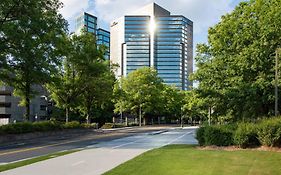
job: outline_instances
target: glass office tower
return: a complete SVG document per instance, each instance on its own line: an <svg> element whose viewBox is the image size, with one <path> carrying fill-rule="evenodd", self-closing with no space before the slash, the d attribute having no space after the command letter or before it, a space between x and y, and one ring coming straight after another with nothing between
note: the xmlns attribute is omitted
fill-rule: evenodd
<svg viewBox="0 0 281 175"><path fill-rule="evenodd" d="M101 28L97 28L97 17L94 16L88 13L84 12L84 13L76 18L76 26L75 24L76 29L75 34L79 35L81 32L83 28L86 32L93 33L96 38L97 42L97 45L105 45L108 49L105 54L105 59L109 59L109 54L110 54L109 50L110 42L110 32L105 30Z"/></svg>
<svg viewBox="0 0 281 175"><path fill-rule="evenodd" d="M106 51L105 58L108 59L109 59L110 50L109 52L110 44L110 33L107 31L103 29L99 28L98 30L97 28L97 44L100 45L104 45L109 49Z"/></svg>
<svg viewBox="0 0 281 175"><path fill-rule="evenodd" d="M84 30L90 33L92 33L96 35L97 29L97 17L94 16L88 13L84 12L84 13L76 18L76 25L75 23L76 32L74 32L78 35L80 34L82 29L86 29Z"/></svg>
<svg viewBox="0 0 281 175"><path fill-rule="evenodd" d="M175 86L183 90L188 90L192 84L188 79L189 74L193 72L193 22L181 15L171 15L170 12L154 3L152 3L137 11L131 15L127 15L112 22L111 27L111 61L120 65L120 69L116 73L118 77L125 76L132 71L145 66L153 67L158 71L158 76L162 78L166 84Z"/></svg>

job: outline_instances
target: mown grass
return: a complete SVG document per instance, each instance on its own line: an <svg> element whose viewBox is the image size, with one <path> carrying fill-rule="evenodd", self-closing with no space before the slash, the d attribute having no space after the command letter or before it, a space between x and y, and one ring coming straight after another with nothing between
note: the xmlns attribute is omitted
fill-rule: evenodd
<svg viewBox="0 0 281 175"><path fill-rule="evenodd" d="M281 160L281 152L262 151L246 150L233 151L211 150L200 150L195 148L195 146L181 145L171 145L150 151L149 151L113 169L104 175L114 175L118 174L127 175L141 175L145 174L162 175L238 175L276 175L281 174L281 168L280 164Z"/></svg>
<svg viewBox="0 0 281 175"><path fill-rule="evenodd" d="M16 168L31 164L41 161L57 157L65 155L79 151L80 150L68 150L70 151L66 151L54 153L30 159L17 162L3 165L0 165L0 172L1 172Z"/></svg>

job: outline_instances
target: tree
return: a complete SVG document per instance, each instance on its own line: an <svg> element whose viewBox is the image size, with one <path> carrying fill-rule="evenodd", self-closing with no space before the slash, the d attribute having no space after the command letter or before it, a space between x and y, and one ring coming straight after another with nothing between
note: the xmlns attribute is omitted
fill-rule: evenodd
<svg viewBox="0 0 281 175"><path fill-rule="evenodd" d="M59 65L61 55L58 46L61 42L61 36L63 36L67 29L66 22L58 12L62 5L58 0L24 0L20 1L14 0L1 0L0 11L0 47L1 51L0 58L1 79L5 84L14 87L14 95L21 97L21 105L26 107L25 121L30 117L30 99L37 93L33 86L43 84L49 81L52 74L56 72L57 65Z"/></svg>
<svg viewBox="0 0 281 175"><path fill-rule="evenodd" d="M197 46L197 55L196 59L198 69L191 79L200 81L199 89L202 96L209 99L215 109L214 115L218 116L234 116L233 120L252 119L261 116L273 114L274 109L274 90L273 86L274 74L274 66L275 64L273 55L277 47L281 45L281 9L281 0L270 0L266 1L260 0L250 0L252 1L240 3L233 12L222 17L221 22L209 29L209 33L208 38L209 44L202 44Z"/></svg>
<svg viewBox="0 0 281 175"><path fill-rule="evenodd" d="M184 104L182 108L183 116L184 114L185 118L193 120L193 119L202 120L204 120L203 121L207 119L208 112L208 108L211 108L210 103L208 103L208 100L209 99L200 97L200 93L195 89L191 90L193 91L185 91L184 94L184 100L183 98Z"/></svg>
<svg viewBox="0 0 281 175"><path fill-rule="evenodd" d="M66 122L68 122L68 117L69 111L79 111L85 118L88 124L95 109L102 108L105 106L112 94L114 81L115 81L114 76L111 70L109 62L104 60L105 48L102 46L97 46L95 38L93 34L85 32L78 36L74 35L66 39L66 43L64 46L66 53L64 61L64 66L60 68L60 73L56 77L57 80L47 86L51 94L52 99L55 101L57 106L64 109L66 112Z"/></svg>
<svg viewBox="0 0 281 175"><path fill-rule="evenodd" d="M163 109L162 110L163 115L171 119L180 119L181 121L182 113L182 108L184 101L183 102L184 96L184 91L182 91L176 88L176 87L165 85L165 87L161 94L163 99L162 102Z"/></svg>
<svg viewBox="0 0 281 175"><path fill-rule="evenodd" d="M118 108L114 111L121 111L121 107L123 111L128 111L136 115L139 115L139 123L141 126L141 120L144 115L149 114L155 114L158 110L157 111L158 106L162 105L161 100L161 92L163 88L163 84L162 80L158 77L155 69L147 67L144 67L132 72L128 74L128 76L122 79L121 84L115 86L115 96L116 98L122 97L116 101L115 107ZM119 96L117 94L118 94L119 92Z"/></svg>
<svg viewBox="0 0 281 175"><path fill-rule="evenodd" d="M74 110L78 102L78 96L81 92L80 88L82 82L74 65L67 59L65 59L63 65L60 69L59 73L54 77L54 81L50 82L46 85L46 87L50 93L51 99L54 101L56 106L65 110L65 121L68 122L69 120L69 111Z"/></svg>
<svg viewBox="0 0 281 175"><path fill-rule="evenodd" d="M95 37L90 33L85 33L79 36L74 36L74 49L75 53L74 57L79 59L74 59L81 78L83 82L83 89L80 94L80 102L77 107L81 113L85 115L87 123L90 123L91 116L95 109L103 108L109 102L112 95L113 88L115 77L111 70L111 66L109 62L105 60L104 56L106 52L107 48L103 45L97 46Z"/></svg>

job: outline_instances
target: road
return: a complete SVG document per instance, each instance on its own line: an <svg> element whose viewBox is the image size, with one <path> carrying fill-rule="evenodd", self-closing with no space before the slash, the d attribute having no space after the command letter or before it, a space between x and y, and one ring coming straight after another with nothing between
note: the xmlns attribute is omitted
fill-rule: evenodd
<svg viewBox="0 0 281 175"><path fill-rule="evenodd" d="M101 174L138 155L151 149L161 147L170 144L197 144L197 142L194 138L195 128L170 128L168 129L142 133L135 133L129 136L120 138L101 141L86 145L84 150L60 157L55 158L33 164L8 171L0 173L0 175L39 175L92 175Z"/></svg>
<svg viewBox="0 0 281 175"><path fill-rule="evenodd" d="M27 140L20 142L3 146L4 145L0 146L0 165L14 162L22 160L40 156L57 152L61 151L68 150L83 148L93 145L97 143L102 142L111 141L111 140L134 135L138 133L143 133L159 131L165 130L171 128L171 126L155 126L153 127L140 127L142 128L137 127L114 130L101 130L94 132L87 133L83 135L66 136L60 137L62 136L56 137L47 137L30 140Z"/></svg>

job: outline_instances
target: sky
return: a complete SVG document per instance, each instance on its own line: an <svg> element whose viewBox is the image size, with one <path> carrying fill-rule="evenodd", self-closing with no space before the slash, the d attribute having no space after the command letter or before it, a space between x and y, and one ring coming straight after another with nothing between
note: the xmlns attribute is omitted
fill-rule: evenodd
<svg viewBox="0 0 281 175"><path fill-rule="evenodd" d="M208 28L213 26L220 21L221 16L232 11L242 0L153 0L88 0L62 0L64 7L60 11L64 17L69 23L69 30L70 32L74 31L75 26L74 22L76 17L84 11L88 12L98 17L98 26L107 30L109 30L109 26L110 22L116 19L142 7L150 3L154 2L171 12L171 14L178 15L183 15L193 21L194 27L194 48L199 43L206 43L208 34Z"/></svg>

